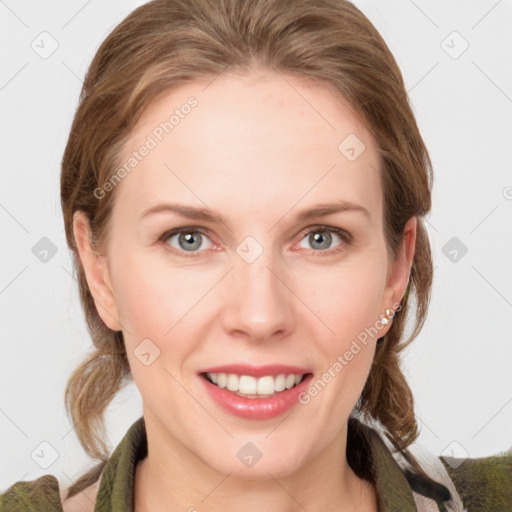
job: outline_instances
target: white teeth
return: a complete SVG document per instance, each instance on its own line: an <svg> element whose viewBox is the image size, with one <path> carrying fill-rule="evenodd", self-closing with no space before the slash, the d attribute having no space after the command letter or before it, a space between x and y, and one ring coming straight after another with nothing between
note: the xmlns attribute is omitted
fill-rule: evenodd
<svg viewBox="0 0 512 512"><path fill-rule="evenodd" d="M277 392L281 392L285 389L289 389L302 381L304 375L298 374L280 374L274 377L270 375L259 378L245 375L240 376L235 374L217 373L206 373L207 377L220 388L226 388L230 391L246 395L272 395Z"/></svg>

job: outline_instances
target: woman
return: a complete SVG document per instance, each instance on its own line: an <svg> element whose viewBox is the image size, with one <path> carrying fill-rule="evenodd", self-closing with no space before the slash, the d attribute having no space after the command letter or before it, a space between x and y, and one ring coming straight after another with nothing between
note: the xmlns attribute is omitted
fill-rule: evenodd
<svg viewBox="0 0 512 512"><path fill-rule="evenodd" d="M66 490L50 474L30 482L18 482L3 494L3 510L113 511L206 510L348 510L353 511L460 510L476 502L486 510L505 510L511 499L509 490L478 489L484 474L471 471L478 461L466 461L459 466L438 460L422 466L408 449L418 435L411 392L399 365L399 352L418 335L426 318L432 281L432 261L424 220L431 207L432 172L428 155L409 105L400 71L381 37L359 10L344 0L255 0L155 0L135 10L104 40L89 69L62 162L61 195L67 240L75 258L80 295L96 352L73 372L66 390L66 402L83 449L101 462ZM116 394L132 377L143 399L143 417L133 424L112 455L104 442L103 412ZM500 480L511 470L511 459L489 460L484 465L494 465ZM406 316L411 309L415 321L412 334L405 340Z"/></svg>

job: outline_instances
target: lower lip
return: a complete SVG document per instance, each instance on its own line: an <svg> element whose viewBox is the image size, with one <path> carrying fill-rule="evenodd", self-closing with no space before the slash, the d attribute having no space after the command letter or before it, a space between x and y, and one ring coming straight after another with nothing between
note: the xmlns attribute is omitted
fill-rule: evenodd
<svg viewBox="0 0 512 512"><path fill-rule="evenodd" d="M257 420L271 419L280 415L292 408L298 401L298 396L306 390L313 375L308 373L299 384L291 388L278 393L271 397L251 399L239 396L225 389L222 389L208 381L203 375L198 376L204 383L208 391L214 400L222 407L229 412L237 416L248 419Z"/></svg>

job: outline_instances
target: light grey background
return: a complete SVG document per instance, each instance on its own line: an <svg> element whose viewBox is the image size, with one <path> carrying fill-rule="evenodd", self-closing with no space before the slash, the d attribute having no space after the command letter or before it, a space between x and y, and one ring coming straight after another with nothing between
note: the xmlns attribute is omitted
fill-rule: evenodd
<svg viewBox="0 0 512 512"><path fill-rule="evenodd" d="M429 318L421 334L404 356L404 368L414 393L421 432L419 443L432 452L475 457L499 453L512 446L512 387L511 383L512 243L512 68L512 1L376 0L355 2L383 34L402 70L418 122L432 157L435 174L433 210L428 223L435 260L435 283ZM45 2L0 0L1 45L0 99L2 108L1 138L2 174L0 204L2 274L0 278L1 323L1 459L0 488L51 473L65 485L92 463L80 446L64 410L63 393L67 378L91 346L86 329L64 235L59 192L60 162L85 71L100 43L111 29L143 1L54 0ZM113 402L106 416L111 448L115 447L131 424L142 414L140 394L132 383ZM51 240L58 252L44 263L32 251L44 236ZM51 51L54 39L59 47L49 56L38 53ZM461 242L468 248L464 256L460 250Z"/></svg>

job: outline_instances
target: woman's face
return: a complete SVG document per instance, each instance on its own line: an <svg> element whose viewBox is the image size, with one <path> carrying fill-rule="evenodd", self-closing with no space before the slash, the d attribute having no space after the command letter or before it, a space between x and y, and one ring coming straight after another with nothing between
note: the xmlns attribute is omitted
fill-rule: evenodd
<svg viewBox="0 0 512 512"><path fill-rule="evenodd" d="M98 258L93 266L82 253L90 286L102 319L111 329L122 330L134 381L141 393L149 439L160 442L158 457L181 449L198 463L225 473L233 472L244 477L290 474L331 450L336 439L343 444L347 421L367 379L377 341L389 327L378 322L386 308L395 309L403 296L412 260L416 225L414 217L406 226L406 244L394 266L387 255L383 227L383 202L377 146L368 131L338 98L320 86L296 78L265 71L243 76L221 76L212 81L186 84L159 97L146 111L119 158L126 171L118 173L107 259ZM231 391L223 390L231 405L213 397L212 386L199 372L222 365L291 365L313 375L302 383L301 394L279 410L269 401L266 411L251 409L262 398L239 400ZM223 219L189 218L161 206L170 204L207 211ZM356 205L352 209L304 217L304 213L328 203ZM262 375L280 374L282 369L266 369ZM237 370L251 378L250 368ZM168 232L183 227L185 234Z"/></svg>

